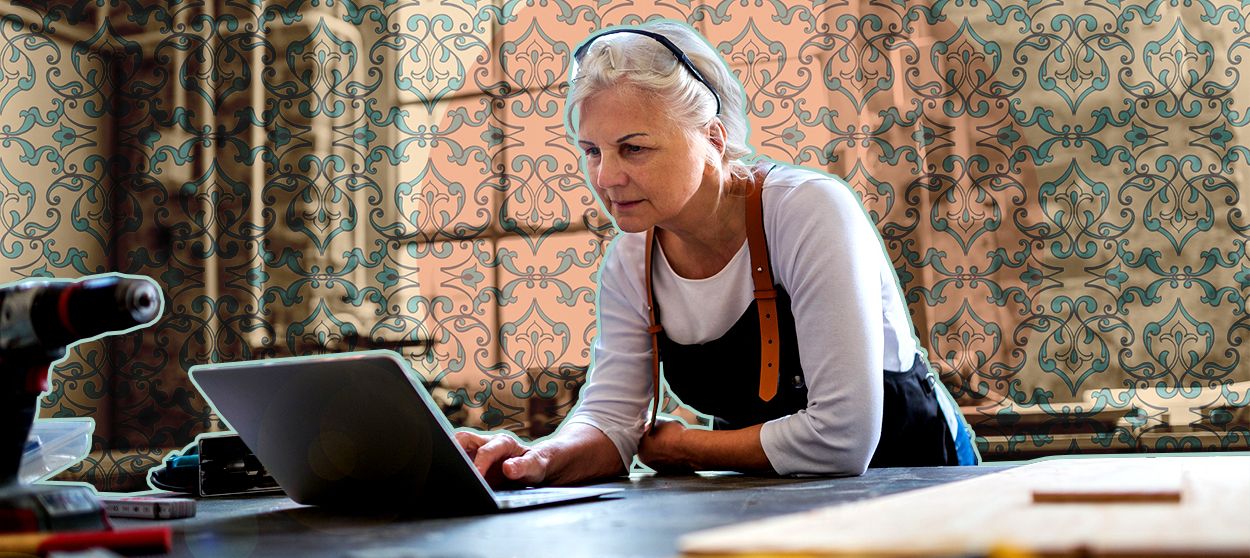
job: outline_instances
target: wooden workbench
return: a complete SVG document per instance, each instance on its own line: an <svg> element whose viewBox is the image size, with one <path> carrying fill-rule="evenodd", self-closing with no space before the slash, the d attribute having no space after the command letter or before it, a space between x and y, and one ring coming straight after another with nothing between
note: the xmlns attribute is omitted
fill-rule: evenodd
<svg viewBox="0 0 1250 558"><path fill-rule="evenodd" d="M1250 475L1250 456L1177 456L1049 459L1020 466L879 469L855 478L775 479L726 474L659 477L640 475L607 484L626 489L604 500L481 516L437 519L384 516L349 517L298 505L281 496L200 500L197 518L162 522L176 528L174 556L204 558L224 556L327 556L363 558L538 557L620 556L637 557L710 556L839 556L857 552L890 556L987 555L998 540L1009 540L1008 550L1063 549L1077 541L1077 556L1108 541L1147 552L1161 540L1197 556L1213 542L1250 540L1250 498L1236 492ZM1106 477L1121 487L1180 487L1187 495L1181 502L1146 504L1062 504L1038 508L1029 501L1033 488L1081 489L1107 487ZM118 527L151 526L153 522L119 520ZM1167 471L1190 470L1178 483ZM1181 528L1166 523L1174 516Z"/></svg>

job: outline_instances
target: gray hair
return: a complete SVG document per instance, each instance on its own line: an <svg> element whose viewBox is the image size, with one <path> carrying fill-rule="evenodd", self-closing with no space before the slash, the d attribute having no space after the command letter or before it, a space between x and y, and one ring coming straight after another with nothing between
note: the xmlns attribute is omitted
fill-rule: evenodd
<svg viewBox="0 0 1250 558"><path fill-rule="evenodd" d="M741 83L733 77L724 61L698 32L687 25L673 21L657 21L635 27L663 35L683 51L720 98L721 106L720 116L716 115L716 99L706 86L695 78L664 45L650 37L632 33L619 33L595 39L580 61L575 61L571 72L570 87L566 102L566 126L576 133L581 103L594 95L627 83L655 94L667 109L667 115L689 134L696 136L707 146L706 160L712 165L740 178L750 177L751 173L743 158L755 153L747 142L749 130L745 112L745 94ZM709 142L702 130L718 117L726 132L724 156Z"/></svg>

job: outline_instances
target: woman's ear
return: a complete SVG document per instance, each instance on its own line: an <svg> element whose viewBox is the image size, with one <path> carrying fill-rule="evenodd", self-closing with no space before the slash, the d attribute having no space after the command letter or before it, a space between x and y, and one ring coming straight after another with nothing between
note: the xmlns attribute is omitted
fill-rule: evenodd
<svg viewBox="0 0 1250 558"><path fill-rule="evenodd" d="M726 138L727 134L723 123L718 119L714 119L708 126L707 134L708 140L721 156L722 159L726 150Z"/></svg>

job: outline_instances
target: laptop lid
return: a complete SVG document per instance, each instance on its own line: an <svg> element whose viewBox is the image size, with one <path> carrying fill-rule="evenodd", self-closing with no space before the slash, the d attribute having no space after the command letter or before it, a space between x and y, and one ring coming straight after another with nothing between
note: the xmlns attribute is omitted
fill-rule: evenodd
<svg viewBox="0 0 1250 558"><path fill-rule="evenodd" d="M453 429L424 388L407 375L408 366L392 351L363 352L196 366L190 370L191 379L221 417L242 439L295 502L359 510L402 508L436 516L499 510L494 493L453 438Z"/></svg>

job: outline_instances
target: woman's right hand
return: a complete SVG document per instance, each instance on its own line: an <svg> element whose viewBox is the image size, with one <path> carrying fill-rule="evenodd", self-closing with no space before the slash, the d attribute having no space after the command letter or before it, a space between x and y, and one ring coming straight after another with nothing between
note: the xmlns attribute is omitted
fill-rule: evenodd
<svg viewBox="0 0 1250 558"><path fill-rule="evenodd" d="M512 485L532 486L542 484L546 479L549 460L542 452L522 444L512 437L503 434L483 435L465 431L456 431L455 436L456 441L465 451L480 473L492 487L497 488Z"/></svg>

